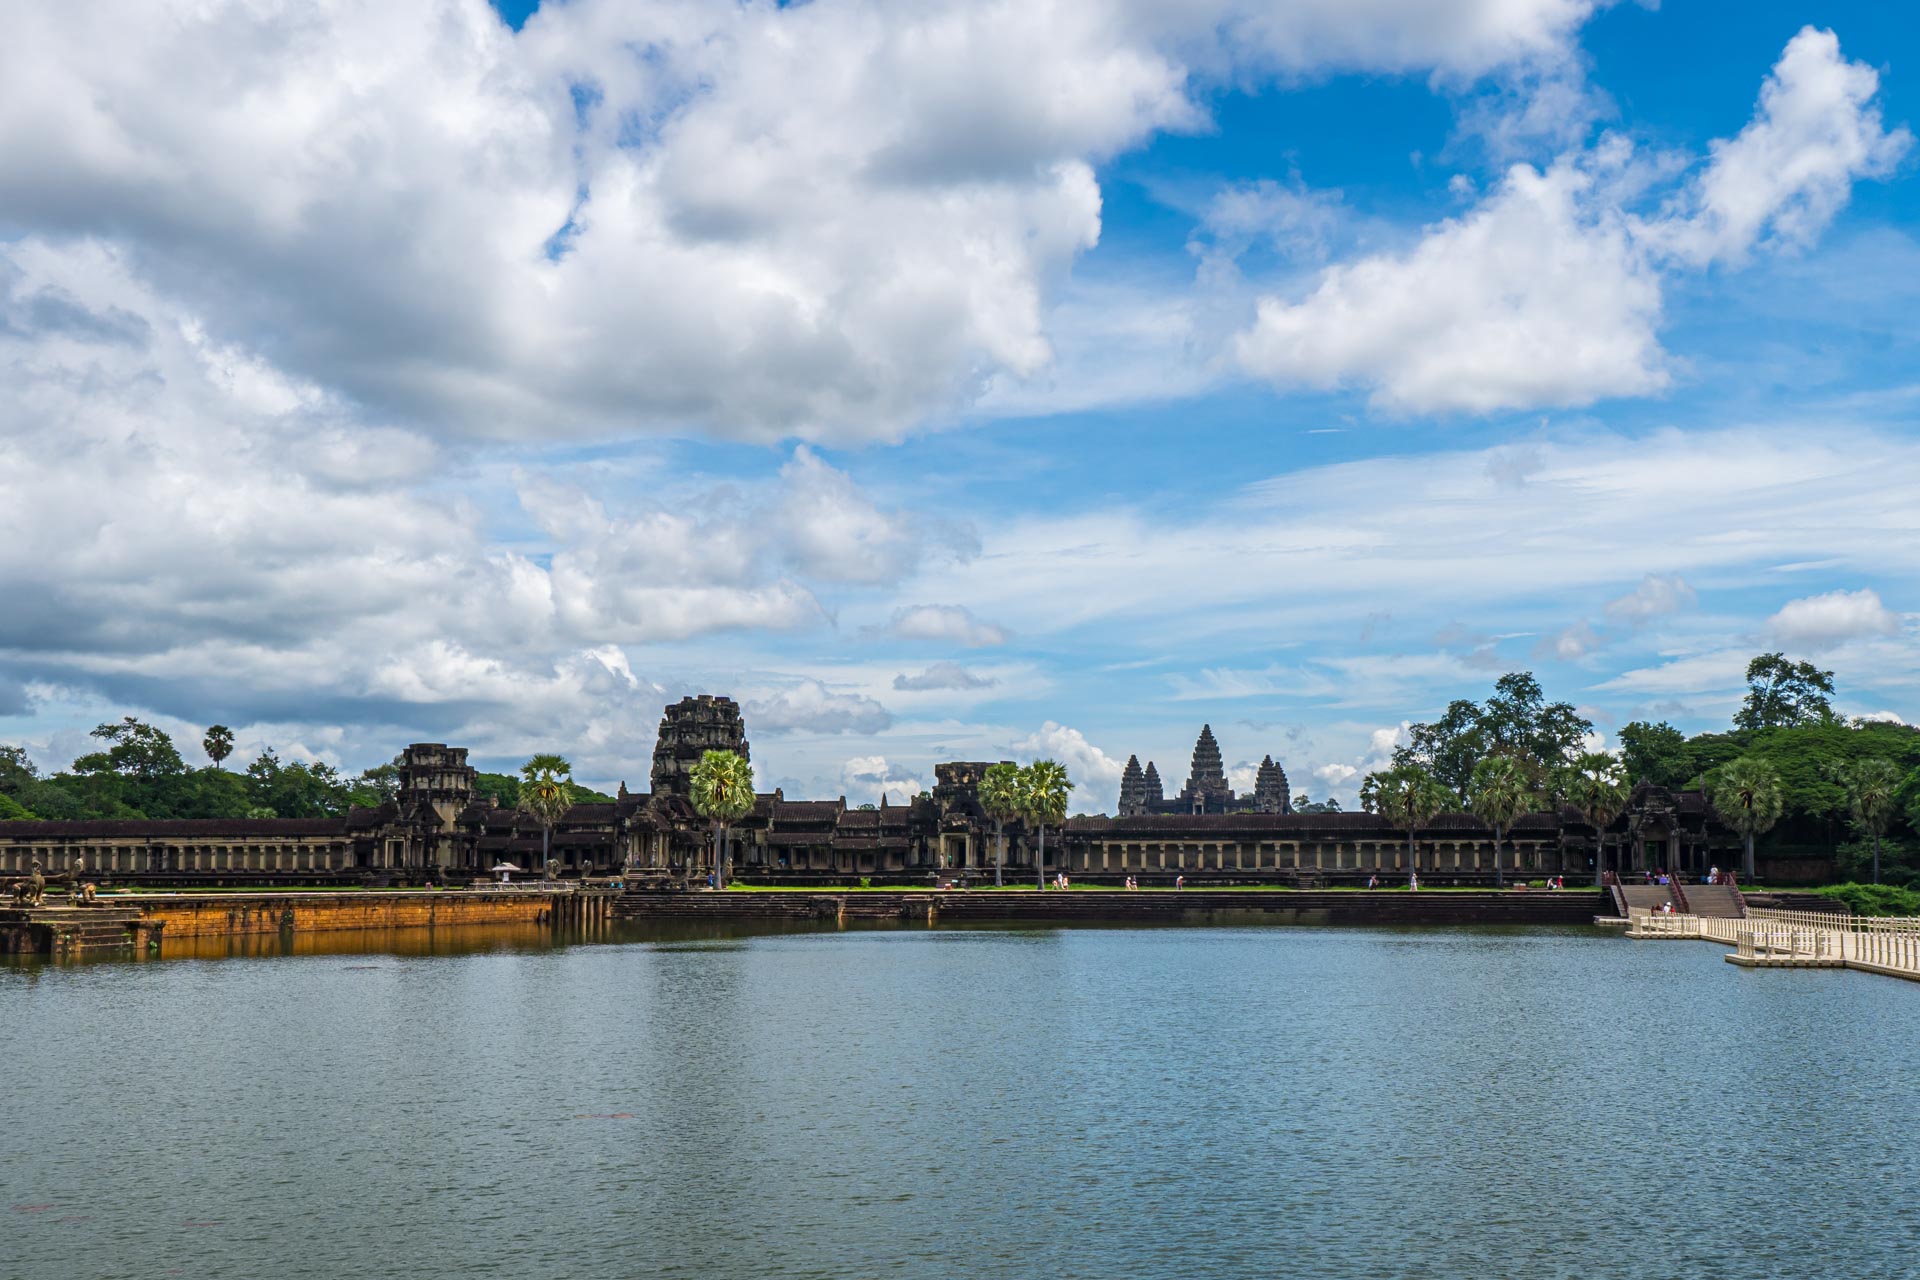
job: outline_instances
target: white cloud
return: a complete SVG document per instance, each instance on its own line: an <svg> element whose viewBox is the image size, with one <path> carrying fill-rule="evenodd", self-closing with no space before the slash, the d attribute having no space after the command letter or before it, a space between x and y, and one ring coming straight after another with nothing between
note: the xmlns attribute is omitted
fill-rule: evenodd
<svg viewBox="0 0 1920 1280"><path fill-rule="evenodd" d="M939 662L916 674L900 673L893 678L892 687L897 690L917 692L941 690L977 690L991 687L998 683L994 677L977 674L959 664L951 662Z"/></svg>
<svg viewBox="0 0 1920 1280"><path fill-rule="evenodd" d="M1039 730L1013 743L1013 751L1024 759L1054 759L1065 767L1076 788L1069 797L1069 812L1113 812L1117 805L1119 781L1124 770L1124 761L1116 759L1088 741L1081 731L1047 720Z"/></svg>
<svg viewBox="0 0 1920 1280"><path fill-rule="evenodd" d="M1381 254L1329 268L1311 294L1295 303L1271 296L1260 300L1255 324L1236 340L1235 355L1246 370L1277 382L1325 388L1356 382L1373 387L1375 404L1394 411L1461 409L1479 412L1524 406L1585 404L1607 395L1652 392L1669 380L1654 331L1660 314L1660 286L1631 243L1619 213L1589 199L1596 177L1580 164L1562 161L1544 172L1516 164L1490 198L1465 216L1440 223L1406 254Z"/></svg>
<svg viewBox="0 0 1920 1280"><path fill-rule="evenodd" d="M1886 132L1877 103L1879 74L1867 64L1843 60L1835 33L1808 26L1793 37L1762 86L1754 118L1736 137L1713 142L1710 162L1671 212L1644 227L1649 240L1681 258L1702 265L1715 260L1738 262L1761 242L1799 248L1812 242L1847 202L1856 179L1886 176L1911 146L1912 134L1904 127Z"/></svg>
<svg viewBox="0 0 1920 1280"><path fill-rule="evenodd" d="M831 0L804 5L685 4L675 0L583 0L542 6L516 36L483 0L324 0L303 4L154 0L116 11L56 4L15 15L0 51L0 218L31 235L104 237L220 335L249 335L290 371L383 414L479 437L693 430L758 439L888 439L971 398L994 375L1033 378L1050 364L1047 299L1101 230L1097 163L1160 132L1204 126L1194 87L1344 69L1472 75L1512 61L1559 58L1593 6L1586 0L1468 0L1359 6L1323 0L1276 9L1250 0L940 0L910 5Z"/></svg>
<svg viewBox="0 0 1920 1280"><path fill-rule="evenodd" d="M1633 592L1609 601L1606 606L1607 617L1616 621L1637 625L1693 606L1697 601L1697 591L1678 574L1662 575L1648 574Z"/></svg>
<svg viewBox="0 0 1920 1280"><path fill-rule="evenodd" d="M750 700L745 704L744 715L749 732L834 734L847 733L873 734L887 727L893 722L890 713L878 702L862 695L834 692L816 680L801 681L766 698Z"/></svg>
<svg viewBox="0 0 1920 1280"><path fill-rule="evenodd" d="M1535 658L1547 657L1563 661L1572 661L1583 657L1604 643L1604 639L1584 618L1539 641L1534 650Z"/></svg>
<svg viewBox="0 0 1920 1280"><path fill-rule="evenodd" d="M977 618L964 606L925 604L899 608L885 626L868 629L871 634L882 634L900 640L949 642L971 647L987 647L1005 644L1009 637L1004 628Z"/></svg>
<svg viewBox="0 0 1920 1280"><path fill-rule="evenodd" d="M889 805L907 804L918 794L929 789L928 785L903 767L892 763L883 755L870 755L850 758L842 766L840 782L849 804L881 803L883 796Z"/></svg>
<svg viewBox="0 0 1920 1280"><path fill-rule="evenodd" d="M1838 590L1789 602L1767 621L1767 632L1780 644L1818 650L1828 648L1845 641L1864 637L1897 635L1900 630L1900 618L1885 606L1877 593L1869 588L1856 591Z"/></svg>
<svg viewBox="0 0 1920 1280"><path fill-rule="evenodd" d="M1742 260L1755 244L1804 245L1826 227L1858 179L1885 176L1912 141L1906 130L1884 131L1876 103L1878 76L1864 64L1844 62L1833 34L1808 29L1793 38L1764 85L1755 118L1735 139L1715 141L1707 169L1652 216L1637 215L1633 206L1667 177L1673 157L1639 152L1625 136L1607 135L1592 150L1567 152L1544 170L1518 163L1474 209L1428 227L1414 247L1332 265L1304 297L1263 296L1253 325L1239 334L1233 352L1244 370L1284 385L1368 387L1374 404L1391 412L1470 411L1584 405L1607 397L1655 393L1669 384L1668 360L1656 337L1662 311L1663 268Z"/></svg>

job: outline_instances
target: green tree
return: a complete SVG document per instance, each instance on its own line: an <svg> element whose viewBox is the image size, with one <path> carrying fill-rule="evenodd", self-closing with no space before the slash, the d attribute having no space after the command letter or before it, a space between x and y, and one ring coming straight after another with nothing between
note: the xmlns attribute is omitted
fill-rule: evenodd
<svg viewBox="0 0 1920 1280"><path fill-rule="evenodd" d="M1678 729L1666 722L1655 724L1643 721L1631 721L1620 729L1621 754L1629 783L1636 784L1643 781L1667 788L1682 788L1696 774L1685 736Z"/></svg>
<svg viewBox="0 0 1920 1280"><path fill-rule="evenodd" d="M365 769L349 786L350 801L354 806L364 808L377 808L398 798L400 773L400 756L391 761ZM517 798L518 784L514 782L514 795L506 800L506 807L512 807Z"/></svg>
<svg viewBox="0 0 1920 1280"><path fill-rule="evenodd" d="M36 815L24 807L10 795L0 791L0 821L30 821L36 819Z"/></svg>
<svg viewBox="0 0 1920 1280"><path fill-rule="evenodd" d="M338 816L345 813L350 804L347 786L336 770L324 762L284 762L268 747L246 770L245 792L248 803L253 809L263 809L281 818L317 818Z"/></svg>
<svg viewBox="0 0 1920 1280"><path fill-rule="evenodd" d="M537 753L520 768L522 780L516 807L539 823L542 833L542 876L547 874L553 828L573 805L570 762L556 753Z"/></svg>
<svg viewBox="0 0 1920 1280"><path fill-rule="evenodd" d="M1047 826L1063 822L1067 812L1069 794L1074 787L1064 766L1052 759L1036 760L1020 772L1021 815L1036 826L1038 837L1036 863L1037 883L1043 891L1045 886L1045 833Z"/></svg>
<svg viewBox="0 0 1920 1280"><path fill-rule="evenodd" d="M1896 809L1896 797L1904 779L1894 763L1883 758L1872 757L1856 761L1846 770L1844 778L1851 814L1856 825L1870 835L1873 844L1872 883L1879 884L1881 879L1880 845Z"/></svg>
<svg viewBox="0 0 1920 1280"><path fill-rule="evenodd" d="M1535 800L1534 788L1524 769L1509 756L1498 755L1485 758L1475 768L1471 782L1470 810L1494 828L1496 887L1504 887L1504 870L1502 848L1505 835L1519 816L1529 811Z"/></svg>
<svg viewBox="0 0 1920 1280"><path fill-rule="evenodd" d="M1754 730L1787 726L1798 726L1832 718L1830 697L1834 694L1833 672L1820 670L1807 662L1792 662L1779 652L1758 655L1749 663L1746 674L1749 691L1734 719L1735 728Z"/></svg>
<svg viewBox="0 0 1920 1280"><path fill-rule="evenodd" d="M715 843L714 887L721 890L727 886L730 869L730 831L733 823L751 812L755 802L753 773L749 762L737 753L723 750L707 750L689 772L692 803L696 813L714 823Z"/></svg>
<svg viewBox="0 0 1920 1280"><path fill-rule="evenodd" d="M1407 831L1409 884L1417 873L1416 830L1450 807L1454 799L1453 793L1424 767L1413 763L1402 763L1368 774L1359 792L1363 808L1377 814Z"/></svg>
<svg viewBox="0 0 1920 1280"><path fill-rule="evenodd" d="M146 782L151 782L185 773L186 767L170 736L156 727L143 723L130 715L117 724L101 724L89 734L110 744L107 750L83 755L74 761L74 772L84 774L110 773Z"/></svg>
<svg viewBox="0 0 1920 1280"><path fill-rule="evenodd" d="M1611 755L1603 752L1582 753L1566 769L1562 787L1567 802L1576 807L1594 830L1596 842L1594 880L1596 887L1601 883L1606 869L1607 830L1625 807L1630 792L1621 762Z"/></svg>
<svg viewBox="0 0 1920 1280"><path fill-rule="evenodd" d="M215 768L220 768L223 761L231 755L234 745L234 735L231 729L223 725L216 724L208 728L203 738L203 749Z"/></svg>
<svg viewBox="0 0 1920 1280"><path fill-rule="evenodd" d="M8 745L0 745L0 792L12 795L39 779L38 770L24 748Z"/></svg>
<svg viewBox="0 0 1920 1280"><path fill-rule="evenodd" d="M1765 760L1747 756L1729 762L1708 779L1708 795L1713 808L1744 841L1743 877L1750 882L1755 878L1755 838L1772 827L1781 815L1783 802L1778 772Z"/></svg>
<svg viewBox="0 0 1920 1280"><path fill-rule="evenodd" d="M1313 802L1307 793L1302 792L1292 801L1291 810L1294 814L1309 815L1340 813L1341 809L1337 798L1331 797L1322 802Z"/></svg>
<svg viewBox="0 0 1920 1280"><path fill-rule="evenodd" d="M1451 701L1438 721L1410 725L1408 744L1396 751L1393 762L1418 764L1465 803L1469 791L1473 769L1489 748L1483 709L1468 698Z"/></svg>
<svg viewBox="0 0 1920 1280"><path fill-rule="evenodd" d="M995 886L1003 886L1006 854L1005 823L1020 815L1022 804L1022 782L1020 769L1009 761L991 765L985 772L979 787L979 800L984 812L994 823L996 842Z"/></svg>
<svg viewBox="0 0 1920 1280"><path fill-rule="evenodd" d="M1489 755L1505 755L1515 760L1536 787L1542 786L1552 772L1576 756L1593 725L1568 702L1547 702L1542 688L1531 672L1514 672L1498 678L1493 694L1481 705L1465 699L1452 701L1438 721L1410 725L1408 743L1394 751L1393 765L1418 765L1453 794L1457 803L1464 805L1469 798L1474 767Z"/></svg>

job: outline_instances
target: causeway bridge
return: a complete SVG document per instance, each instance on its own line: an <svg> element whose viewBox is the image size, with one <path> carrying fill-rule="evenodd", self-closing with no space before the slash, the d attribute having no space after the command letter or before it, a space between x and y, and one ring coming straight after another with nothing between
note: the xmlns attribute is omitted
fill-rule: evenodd
<svg viewBox="0 0 1920 1280"><path fill-rule="evenodd" d="M1751 968L1849 968L1920 982L1920 917L1863 917L1844 913L1758 907L1745 908L1740 915L1672 914L1636 906L1627 919L1627 937L1641 939L1688 939L1717 942L1735 948L1725 957L1729 963Z"/></svg>

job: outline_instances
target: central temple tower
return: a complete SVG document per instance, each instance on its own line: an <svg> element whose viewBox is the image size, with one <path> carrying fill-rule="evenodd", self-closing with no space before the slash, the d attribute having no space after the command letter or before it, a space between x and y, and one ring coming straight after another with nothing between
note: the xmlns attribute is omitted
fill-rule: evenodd
<svg viewBox="0 0 1920 1280"><path fill-rule="evenodd" d="M1228 811L1235 796L1224 774L1221 752L1208 724L1203 726L1192 754L1190 776L1180 798L1193 813Z"/></svg>

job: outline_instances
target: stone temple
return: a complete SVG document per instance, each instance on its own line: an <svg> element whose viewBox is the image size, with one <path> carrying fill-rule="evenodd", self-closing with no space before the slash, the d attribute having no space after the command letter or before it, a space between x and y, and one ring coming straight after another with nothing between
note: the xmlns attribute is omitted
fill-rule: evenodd
<svg viewBox="0 0 1920 1280"><path fill-rule="evenodd" d="M328 818L0 822L0 874L24 874L34 860L54 874L83 865L93 874L159 883L457 883L485 877L500 861L537 871L543 836L534 820L479 791L466 748L418 742L405 748L395 799ZM1306 884L1364 883L1372 876L1402 876L1415 866L1432 883L1481 883L1492 879L1494 833L1468 813L1441 814L1411 834L1371 813L1290 813L1286 774L1272 756L1262 759L1251 796L1233 793L1211 727L1202 727L1181 793L1167 799L1156 765L1128 759L1116 816L1079 814L1046 832L1047 866L1089 878ZM904 804L849 806L845 797L809 801L765 792L734 829L734 871L743 880L830 884L882 873L914 882L958 871L986 872L995 862L995 827L979 802L978 786L991 760L937 763L934 788ZM622 782L612 803L575 803L553 830L550 854L564 874L661 870L700 875L712 864L712 830L691 806L687 772L705 749L750 750L740 707L730 698L701 695L664 708L646 794L631 793ZM1502 844L1502 865L1511 871L1591 877L1595 864L1628 872L1654 867L1694 872L1735 864L1740 844L1698 792L1640 786L1619 818L1597 832L1573 809L1525 815ZM1008 875L1031 877L1038 835L1018 820L1006 823Z"/></svg>
<svg viewBox="0 0 1920 1280"><path fill-rule="evenodd" d="M1150 760L1143 771L1137 755L1130 755L1122 777L1117 811L1122 817L1158 814L1290 813L1292 808L1286 775L1282 767L1268 754L1259 767L1252 795L1237 797L1225 777L1222 755L1209 725L1203 725L1193 751L1187 783L1180 794L1170 801L1164 798L1157 768Z"/></svg>

